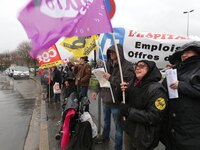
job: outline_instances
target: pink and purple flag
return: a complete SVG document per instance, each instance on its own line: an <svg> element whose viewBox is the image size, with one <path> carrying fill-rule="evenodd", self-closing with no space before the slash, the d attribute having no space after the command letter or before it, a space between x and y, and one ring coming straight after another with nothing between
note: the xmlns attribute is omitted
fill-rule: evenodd
<svg viewBox="0 0 200 150"><path fill-rule="evenodd" d="M86 37L91 35L112 32L112 28L108 14L106 8L104 0L39 0L37 6L35 5L34 0L31 0L27 5L20 13L18 19L23 26L28 36L32 42L32 49L31 54L34 58L39 53L45 49L47 49L57 42L62 36L69 37L73 36Z"/></svg>

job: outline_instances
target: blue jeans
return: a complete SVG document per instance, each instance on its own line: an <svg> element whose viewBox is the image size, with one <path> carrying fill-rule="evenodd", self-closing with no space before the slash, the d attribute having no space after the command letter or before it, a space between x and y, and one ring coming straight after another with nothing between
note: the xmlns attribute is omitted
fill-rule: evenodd
<svg viewBox="0 0 200 150"><path fill-rule="evenodd" d="M103 109L104 119L104 123L103 132L102 134L103 138L109 138L111 123L111 113L112 115L114 120L115 128L115 150L122 150L122 145L123 131L120 125L119 115L120 111L119 108L110 106L103 104Z"/></svg>
<svg viewBox="0 0 200 150"><path fill-rule="evenodd" d="M86 97L87 96L88 88L87 86L81 86L80 89L80 91L83 97ZM85 107L85 111L88 112L89 112L89 105L86 105Z"/></svg>
<svg viewBox="0 0 200 150"><path fill-rule="evenodd" d="M87 95L88 89L89 88L85 86L81 86L80 89L80 91L83 97L86 97Z"/></svg>

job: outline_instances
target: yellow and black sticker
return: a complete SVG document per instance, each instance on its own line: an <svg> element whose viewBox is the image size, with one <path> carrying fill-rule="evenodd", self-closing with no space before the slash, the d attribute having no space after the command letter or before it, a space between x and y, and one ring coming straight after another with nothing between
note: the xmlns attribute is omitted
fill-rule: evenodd
<svg viewBox="0 0 200 150"><path fill-rule="evenodd" d="M165 99L160 97L161 98L158 98L155 102L155 107L159 110L164 110L166 106L166 104Z"/></svg>

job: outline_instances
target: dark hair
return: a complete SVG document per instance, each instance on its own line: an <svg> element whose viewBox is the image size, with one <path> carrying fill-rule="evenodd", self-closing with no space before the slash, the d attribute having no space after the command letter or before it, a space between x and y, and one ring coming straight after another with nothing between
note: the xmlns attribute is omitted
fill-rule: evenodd
<svg viewBox="0 0 200 150"><path fill-rule="evenodd" d="M84 59L84 61L88 62L89 60L88 61L88 56L83 56L85 57L81 57L79 58Z"/></svg>

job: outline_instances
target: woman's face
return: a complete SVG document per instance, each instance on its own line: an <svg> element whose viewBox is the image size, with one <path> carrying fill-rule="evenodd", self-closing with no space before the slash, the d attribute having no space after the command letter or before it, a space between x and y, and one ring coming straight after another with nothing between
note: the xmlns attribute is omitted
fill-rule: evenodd
<svg viewBox="0 0 200 150"><path fill-rule="evenodd" d="M136 77L138 80L142 80L142 78L146 75L148 71L148 67L147 64L144 63L144 62L140 62L136 64L135 67L135 71Z"/></svg>
<svg viewBox="0 0 200 150"><path fill-rule="evenodd" d="M181 56L181 61L184 61L190 57L199 55L194 51L192 50L187 50L186 52L185 50Z"/></svg>

